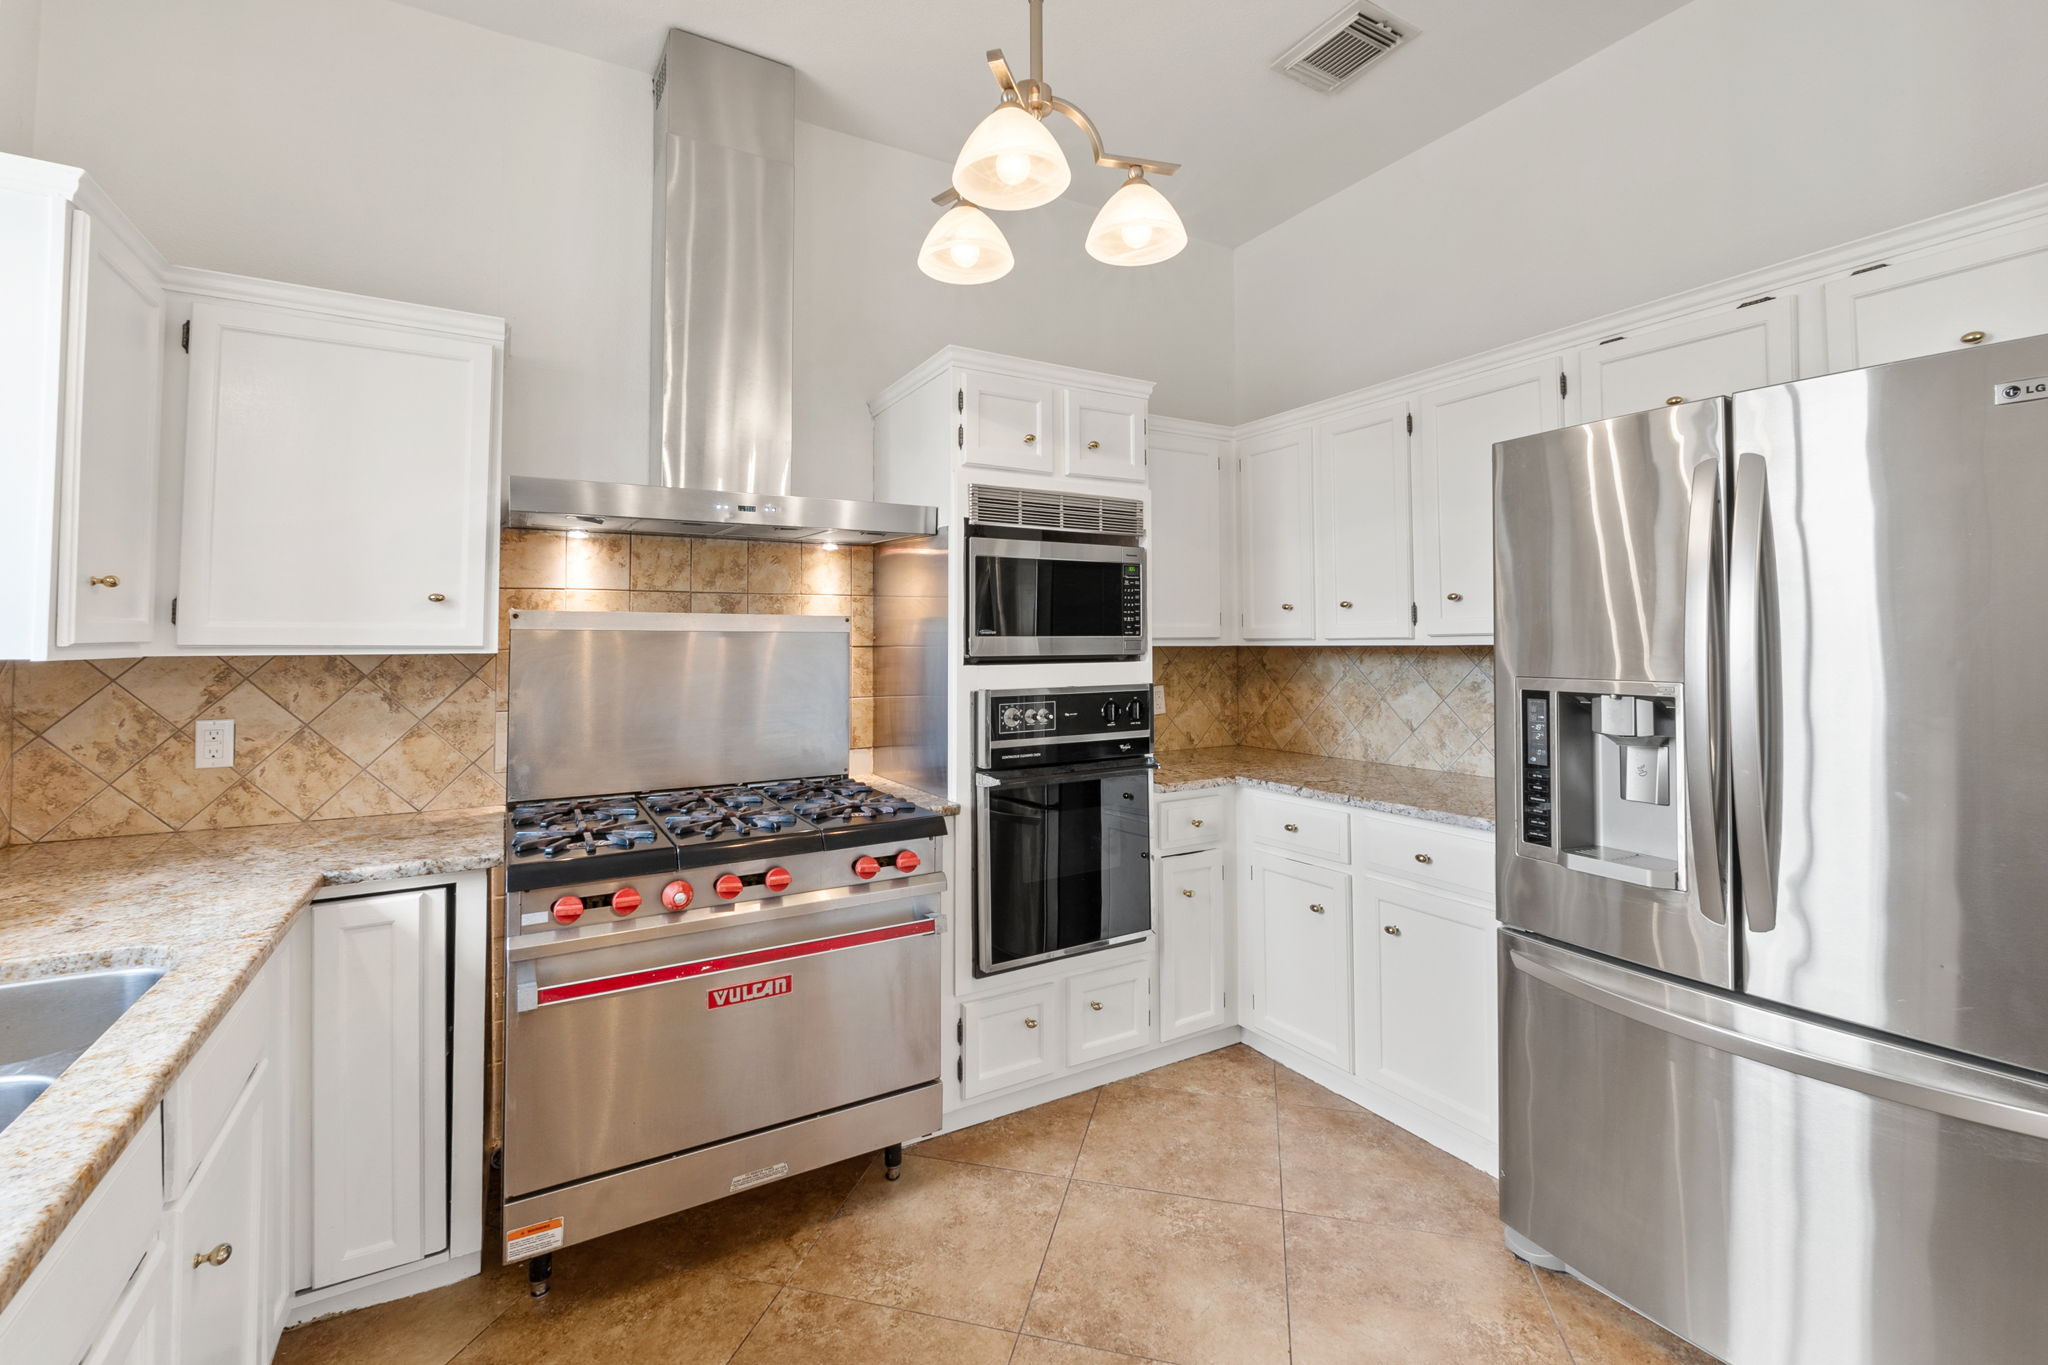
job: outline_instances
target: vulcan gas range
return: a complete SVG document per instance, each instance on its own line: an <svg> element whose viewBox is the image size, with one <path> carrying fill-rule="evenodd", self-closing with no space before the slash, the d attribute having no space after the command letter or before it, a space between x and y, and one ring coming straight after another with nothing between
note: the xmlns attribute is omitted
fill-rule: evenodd
<svg viewBox="0 0 2048 1365"><path fill-rule="evenodd" d="M846 762L847 622L841 618L520 612L513 622L508 790L518 797L507 811L503 1125L505 1258L527 1261L537 1292L544 1292L553 1250L866 1151L884 1151L893 1179L903 1143L939 1128L939 962L946 817L842 775L686 785L645 782L791 760ZM635 789L559 798L598 774L623 778Z"/></svg>

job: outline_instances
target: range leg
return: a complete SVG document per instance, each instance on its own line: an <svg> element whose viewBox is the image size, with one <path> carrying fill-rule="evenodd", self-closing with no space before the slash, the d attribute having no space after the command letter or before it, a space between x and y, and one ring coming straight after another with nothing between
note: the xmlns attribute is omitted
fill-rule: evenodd
<svg viewBox="0 0 2048 1365"><path fill-rule="evenodd" d="M534 1258L528 1262L529 1288L530 1295L536 1298L544 1296L549 1292L552 1269L552 1253L545 1253Z"/></svg>
<svg viewBox="0 0 2048 1365"><path fill-rule="evenodd" d="M892 1181L900 1178L903 1159L903 1148L901 1144L893 1144L884 1149L885 1178Z"/></svg>

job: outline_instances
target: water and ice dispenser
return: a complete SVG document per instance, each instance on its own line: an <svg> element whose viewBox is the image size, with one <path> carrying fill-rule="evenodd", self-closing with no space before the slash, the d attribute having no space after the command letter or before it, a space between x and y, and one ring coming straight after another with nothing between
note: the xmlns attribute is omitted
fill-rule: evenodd
<svg viewBox="0 0 2048 1365"><path fill-rule="evenodd" d="M1521 836L1526 854L1551 857L1568 869L1655 889L1682 888L1683 805L1674 771L1679 765L1677 688L1639 683L1636 691L1570 683L1529 690L1520 693L1523 773Z"/></svg>

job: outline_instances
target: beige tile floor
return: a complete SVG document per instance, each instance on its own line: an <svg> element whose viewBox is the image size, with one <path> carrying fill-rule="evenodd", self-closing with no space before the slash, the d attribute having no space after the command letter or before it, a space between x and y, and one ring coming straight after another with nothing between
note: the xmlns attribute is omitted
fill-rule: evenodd
<svg viewBox="0 0 2048 1365"><path fill-rule="evenodd" d="M1707 1364L1708 1359L1572 1279L1533 1271L1502 1249L1492 1180L1240 1044L917 1145L892 1185L875 1157L852 1160L558 1253L552 1294L530 1300L521 1267L288 1331L276 1359L294 1365L450 1365L659 1362L668 1365L1202 1365L1550 1362L1578 1365Z"/></svg>

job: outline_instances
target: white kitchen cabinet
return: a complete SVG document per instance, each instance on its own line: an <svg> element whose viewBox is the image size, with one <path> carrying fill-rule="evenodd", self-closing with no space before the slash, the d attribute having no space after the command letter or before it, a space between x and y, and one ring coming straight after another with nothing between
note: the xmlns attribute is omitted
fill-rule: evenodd
<svg viewBox="0 0 2048 1365"><path fill-rule="evenodd" d="M484 651L496 643L495 556L498 496L494 344L483 338L336 317L288 307L200 300L193 305L177 639L181 646Z"/></svg>
<svg viewBox="0 0 2048 1365"><path fill-rule="evenodd" d="M1232 938L1223 852L1213 849L1157 860L1159 889L1154 901L1160 947L1159 1036L1163 1042L1231 1023L1228 1001Z"/></svg>
<svg viewBox="0 0 2048 1365"><path fill-rule="evenodd" d="M1066 1064L1060 1032L1062 983L1055 979L997 996L961 1003L962 1037L961 1095L967 1099L1052 1076Z"/></svg>
<svg viewBox="0 0 2048 1365"><path fill-rule="evenodd" d="M1315 615L1321 639L1333 641L1404 640L1412 637L1412 570L1408 407L1391 402L1319 421L1313 429L1317 605Z"/></svg>
<svg viewBox="0 0 2048 1365"><path fill-rule="evenodd" d="M96 1344L85 1358L84 1365L173 1365L178 1359L172 1319L173 1309L169 1246L160 1240L150 1248L105 1324Z"/></svg>
<svg viewBox="0 0 2048 1365"><path fill-rule="evenodd" d="M1147 481L1147 400L1135 395L1069 387L1062 389L1062 438L1064 473L1074 476L1133 482Z"/></svg>
<svg viewBox="0 0 2048 1365"><path fill-rule="evenodd" d="M1229 836L1234 791L1227 787L1186 794L1155 794L1152 809L1152 833L1155 855L1166 856L1222 846Z"/></svg>
<svg viewBox="0 0 2048 1365"><path fill-rule="evenodd" d="M274 1213L285 1193L273 1184L284 1139L279 1126L279 1071L274 1060L266 1057L246 1084L226 1124L183 1193L168 1211L177 1360L195 1365L258 1365L269 1360L281 1325L272 1320L264 1290L267 1270L287 1250L273 1238Z"/></svg>
<svg viewBox="0 0 2048 1365"><path fill-rule="evenodd" d="M1316 631L1313 534L1315 493L1310 429L1295 427L1246 440L1240 448L1240 506L1243 520L1242 633L1247 640L1312 640Z"/></svg>
<svg viewBox="0 0 2048 1365"><path fill-rule="evenodd" d="M1079 1068L1144 1047L1152 1041L1151 973L1149 960L1140 958L1066 978L1066 1065Z"/></svg>
<svg viewBox="0 0 2048 1365"><path fill-rule="evenodd" d="M966 369L959 376L956 405L961 429L957 439L964 465L1043 475L1055 473L1058 449L1060 408L1058 389L1048 381Z"/></svg>
<svg viewBox="0 0 2048 1365"><path fill-rule="evenodd" d="M1190 432L1179 426L1155 422L1148 449L1151 502L1148 518L1147 591L1151 640L1220 642L1226 638L1228 570L1235 558L1227 526L1224 494L1226 441Z"/></svg>
<svg viewBox="0 0 2048 1365"><path fill-rule="evenodd" d="M1612 337L1580 349L1574 358L1576 420L1589 422L1797 379L1798 375L1797 299L1789 293L1744 301L1666 324Z"/></svg>
<svg viewBox="0 0 2048 1365"><path fill-rule="evenodd" d="M1356 971L1360 982L1356 1074L1475 1132L1491 1136L1495 1130L1497 1055L1494 918L1491 909L1378 878L1361 878Z"/></svg>
<svg viewBox="0 0 2048 1365"><path fill-rule="evenodd" d="M1249 906L1240 938L1249 950L1246 1023L1250 1027L1341 1069L1350 1069L1353 1050L1351 916L1351 877L1347 873L1277 858L1258 858L1249 868Z"/></svg>
<svg viewBox="0 0 2048 1365"><path fill-rule="evenodd" d="M1498 442L1553 429L1561 425L1562 365L1556 357L1495 370L1426 392L1415 399L1414 488L1417 600L1420 636L1471 641L1490 638L1493 632L1492 447Z"/></svg>
<svg viewBox="0 0 2048 1365"><path fill-rule="evenodd" d="M437 887L321 902L311 916L311 1286L316 1288L418 1260L447 1246L447 964L449 893Z"/></svg>
<svg viewBox="0 0 2048 1365"><path fill-rule="evenodd" d="M2048 333L2048 223L2036 221L2013 229L1971 237L1956 244L1873 262L1825 283L1829 368L1833 370L1857 368L1976 345Z"/></svg>

